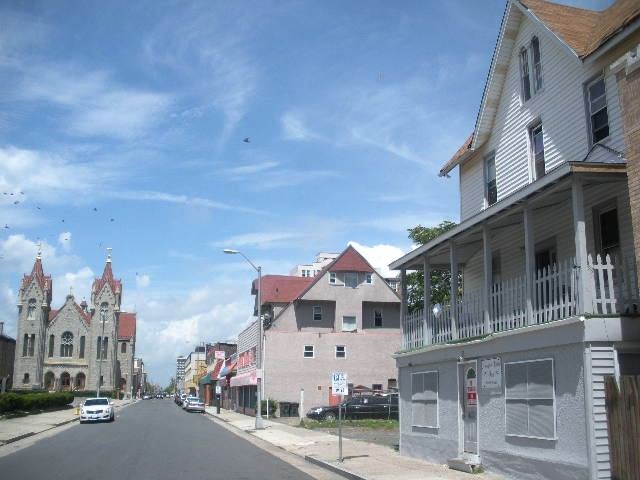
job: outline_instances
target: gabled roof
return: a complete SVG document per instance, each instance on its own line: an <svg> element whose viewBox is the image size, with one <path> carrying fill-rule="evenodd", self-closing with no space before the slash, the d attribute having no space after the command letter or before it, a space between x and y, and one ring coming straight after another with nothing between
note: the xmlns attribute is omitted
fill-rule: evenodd
<svg viewBox="0 0 640 480"><path fill-rule="evenodd" d="M467 159L470 154L482 145L487 140L492 129L516 36L523 15L527 15L533 20L541 23L559 41L580 60L584 61L606 43L636 20L640 19L640 0L618 0L608 8L602 11L595 11L562 5L544 0L510 0L507 4L492 58L473 133L458 150L440 169L440 176L444 176Z"/></svg>
<svg viewBox="0 0 640 480"><path fill-rule="evenodd" d="M375 270L353 246L349 245L333 262L325 268L330 272L346 272L344 271L356 272L373 273Z"/></svg>
<svg viewBox="0 0 640 480"><path fill-rule="evenodd" d="M51 292L52 287L51 276L46 275L44 274L42 262L40 256L38 255L34 263L31 274L28 275L24 275L22 282L22 288L28 287L31 282L35 279L43 292Z"/></svg>
<svg viewBox="0 0 640 480"><path fill-rule="evenodd" d="M136 313L121 312L119 316L118 331L118 339L121 340L131 339L131 338L135 337L136 331L136 325L137 321L136 317Z"/></svg>
<svg viewBox="0 0 640 480"><path fill-rule="evenodd" d="M596 11L556 4L542 0L520 0L520 3L532 13L571 48L582 60L594 52L601 46L627 26L640 17L640 0L619 0L603 11Z"/></svg>
<svg viewBox="0 0 640 480"><path fill-rule="evenodd" d="M81 306L76 303L73 295L67 295L65 304L59 309L55 310L53 309L49 311L48 319L48 323L51 324L62 311L67 304L67 303L71 302L72 306L76 311L88 328L91 322L91 314L83 309Z"/></svg>
<svg viewBox="0 0 640 480"><path fill-rule="evenodd" d="M261 278L261 303L289 303L298 298L299 295L314 281L314 277L303 277L280 275L266 275ZM254 295L257 294L257 279L253 281L251 293Z"/></svg>
<svg viewBox="0 0 640 480"><path fill-rule="evenodd" d="M111 264L111 260L107 260L103 273L101 278L96 278L93 283L92 290L97 293L101 291L105 284L110 284L111 289L114 294L121 293L121 280L114 279L114 277Z"/></svg>

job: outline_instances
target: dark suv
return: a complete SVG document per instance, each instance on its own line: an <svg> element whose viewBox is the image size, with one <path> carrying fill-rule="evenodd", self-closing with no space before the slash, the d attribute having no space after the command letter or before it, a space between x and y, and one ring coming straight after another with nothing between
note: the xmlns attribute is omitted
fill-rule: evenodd
<svg viewBox="0 0 640 480"><path fill-rule="evenodd" d="M389 394L387 395L381 395L359 396L353 397L343 402L343 418L352 419L379 418L380 419L398 419L398 398L397 394ZM312 407L305 415L309 418L320 420L327 420L331 421L338 418L338 405L333 406Z"/></svg>

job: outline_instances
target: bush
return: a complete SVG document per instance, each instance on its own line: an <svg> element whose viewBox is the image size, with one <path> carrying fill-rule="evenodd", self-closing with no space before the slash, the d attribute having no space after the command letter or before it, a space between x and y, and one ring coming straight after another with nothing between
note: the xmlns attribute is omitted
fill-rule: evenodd
<svg viewBox="0 0 640 480"><path fill-rule="evenodd" d="M278 407L278 402L277 400L269 399L269 416L274 416L276 411ZM267 409L267 400L262 400L262 404L261 413L262 415L266 415Z"/></svg>
<svg viewBox="0 0 640 480"><path fill-rule="evenodd" d="M82 391L75 391L74 393L76 397L89 398L97 396L97 390L84 390ZM100 390L100 397L114 398L118 398L116 395L119 393L109 390Z"/></svg>
<svg viewBox="0 0 640 480"><path fill-rule="evenodd" d="M45 393L29 393L19 394L12 392L0 396L0 413L15 411L29 411L38 410L56 407L62 407L73 402L74 398L73 394L69 392Z"/></svg>

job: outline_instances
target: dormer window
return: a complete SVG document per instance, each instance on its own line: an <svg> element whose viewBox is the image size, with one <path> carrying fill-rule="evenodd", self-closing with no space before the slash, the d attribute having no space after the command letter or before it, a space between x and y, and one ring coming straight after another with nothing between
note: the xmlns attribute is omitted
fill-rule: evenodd
<svg viewBox="0 0 640 480"><path fill-rule="evenodd" d="M536 123L530 130L531 159L533 166L534 180L540 179L545 175L546 171L544 144L542 123Z"/></svg>
<svg viewBox="0 0 640 480"><path fill-rule="evenodd" d="M541 56L540 45L538 37L534 36L531 41L528 47L522 47L519 54L520 60L521 96L523 103L529 100L533 94L535 94L542 90L543 84Z"/></svg>
<svg viewBox="0 0 640 480"><path fill-rule="evenodd" d="M337 277L335 272L330 272L329 275L329 283L332 284L336 284L337 282Z"/></svg>
<svg viewBox="0 0 640 480"><path fill-rule="evenodd" d="M368 284L372 284L373 282L373 275L371 273L367 273L366 276L366 283Z"/></svg>

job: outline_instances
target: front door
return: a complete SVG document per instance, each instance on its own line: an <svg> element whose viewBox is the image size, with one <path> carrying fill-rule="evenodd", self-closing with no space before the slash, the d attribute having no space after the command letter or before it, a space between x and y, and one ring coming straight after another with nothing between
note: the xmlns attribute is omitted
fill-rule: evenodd
<svg viewBox="0 0 640 480"><path fill-rule="evenodd" d="M461 364L461 406L463 437L463 452L478 455L478 431L477 427L478 419L477 377L477 361L472 361Z"/></svg>

